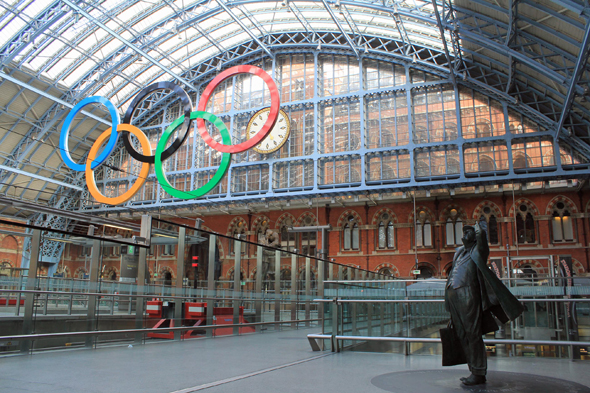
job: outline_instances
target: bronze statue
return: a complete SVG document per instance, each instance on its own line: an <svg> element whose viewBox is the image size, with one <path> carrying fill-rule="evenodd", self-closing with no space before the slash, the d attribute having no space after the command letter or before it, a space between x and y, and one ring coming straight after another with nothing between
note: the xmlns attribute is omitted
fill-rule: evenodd
<svg viewBox="0 0 590 393"><path fill-rule="evenodd" d="M458 247L453 259L453 266L449 274L445 291L445 307L451 314L450 329L442 329L452 333L460 344L453 348L448 334L444 334L441 329L441 339L443 343L443 366L452 364L445 364L445 356L449 358L448 350L456 351L459 356L454 356L453 364L468 363L471 376L461 378L462 383L466 385L478 385L486 382L487 360L482 335L498 330L494 315L502 324L515 319L523 312L523 306L519 302L487 266L489 249L485 230L476 222L475 227L469 226L463 226L463 246Z"/></svg>

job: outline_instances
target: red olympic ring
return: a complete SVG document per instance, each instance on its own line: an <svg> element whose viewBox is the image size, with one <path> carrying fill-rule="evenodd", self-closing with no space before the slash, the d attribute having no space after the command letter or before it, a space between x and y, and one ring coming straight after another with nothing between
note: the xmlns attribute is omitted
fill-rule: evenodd
<svg viewBox="0 0 590 393"><path fill-rule="evenodd" d="M271 101L270 113L265 123L259 132L251 138L244 142L234 145L228 145L221 143L215 141L208 132L203 119L196 119L197 124L197 128L205 142L212 148L223 153L240 153L252 148L258 144L270 133L278 118L280 103L280 99L278 89L271 76L259 67L247 65L238 65L230 68L222 72L209 83L202 94L197 110L200 111L205 111L208 102L215 88L226 79L235 75L243 73L248 73L258 76L263 79L270 91Z"/></svg>

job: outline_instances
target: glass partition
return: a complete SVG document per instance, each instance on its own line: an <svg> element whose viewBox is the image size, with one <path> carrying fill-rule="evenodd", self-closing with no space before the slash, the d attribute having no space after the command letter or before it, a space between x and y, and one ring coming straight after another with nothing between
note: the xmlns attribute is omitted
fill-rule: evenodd
<svg viewBox="0 0 590 393"><path fill-rule="evenodd" d="M358 268L316 258L316 237L304 232L293 237L306 246L300 251L289 246L278 248L245 240L245 233L239 229L229 235L213 233L201 227L198 220L191 226L145 216L129 222L95 218L87 222L78 221L67 231L51 231L40 225L15 225L16 229L3 244L12 240L16 263L0 265L0 329L4 335L0 337L0 350L25 352L52 348L75 347L94 347L119 343L136 344L151 340L187 339L206 336L210 337L319 326L322 316L329 308L318 302L330 288L323 285L327 278L348 278L357 284L370 277L370 273ZM32 335L27 339L10 339L23 334ZM12 324L7 317L17 317L17 325ZM72 331L70 336L54 335Z"/></svg>
<svg viewBox="0 0 590 393"><path fill-rule="evenodd" d="M325 300L338 299L324 304L323 321L323 334L331 335L406 338L439 338L439 330L447 325L451 315L444 309L444 295L446 280L426 280L342 281L325 281ZM498 331L486 335L485 340L520 340L523 344L513 343L508 344L491 342L485 345L489 356L519 356L560 357L578 359L589 359L587 344L590 340L590 281L587 277L555 278L524 280L520 278L504 279L504 283L526 308L523 314L514 321L507 324L499 324ZM409 354L441 354L440 343L378 340L342 340L339 348L362 351L395 352ZM581 342L580 346L552 344L559 341ZM326 347L331 348L329 340L325 340Z"/></svg>

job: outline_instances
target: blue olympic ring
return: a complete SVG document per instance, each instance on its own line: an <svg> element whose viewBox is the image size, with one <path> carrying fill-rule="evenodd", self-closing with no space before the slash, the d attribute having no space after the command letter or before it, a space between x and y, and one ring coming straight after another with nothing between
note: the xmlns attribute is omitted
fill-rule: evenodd
<svg viewBox="0 0 590 393"><path fill-rule="evenodd" d="M104 162L113 151L117 142L119 133L117 131L117 127L120 123L120 117L118 112L114 105L107 99L101 96L93 96L84 99L75 106L70 112L66 118L62 127L59 145L62 158L65 164L73 170L81 172L85 172L85 164L79 164L74 162L70 155L68 144L69 133L71 124L76 114L85 106L90 103L100 103L107 107L110 113L112 125L109 141L100 155L96 159L91 162L91 170Z"/></svg>

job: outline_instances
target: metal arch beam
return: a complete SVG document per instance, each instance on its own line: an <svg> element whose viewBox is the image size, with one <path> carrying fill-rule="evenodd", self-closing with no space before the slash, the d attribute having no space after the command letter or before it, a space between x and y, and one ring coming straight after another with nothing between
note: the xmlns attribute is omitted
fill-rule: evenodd
<svg viewBox="0 0 590 393"><path fill-rule="evenodd" d="M564 103L561 117L557 125L555 137L558 139L562 132L565 121L571 110L571 108L575 95L576 87L585 68L588 59L590 48L590 18L586 25L584 37L581 45L579 54L574 71L573 76L570 81L570 82Z"/></svg>
<svg viewBox="0 0 590 393"><path fill-rule="evenodd" d="M0 60L1 64L9 64L21 51L25 47L36 38L40 35L50 26L59 21L62 17L68 13L61 1L54 1L39 15L31 21L19 32L16 39L8 42L0 50Z"/></svg>
<svg viewBox="0 0 590 393"><path fill-rule="evenodd" d="M340 4L340 13L342 14L353 33L357 35L357 45L361 45L361 41L363 36L354 20L353 19L347 8L344 4Z"/></svg>
<svg viewBox="0 0 590 393"><path fill-rule="evenodd" d="M512 45L518 33L517 29L518 11L518 6L519 0L509 0L509 25L508 30L506 36L506 41L505 45L510 49L512 49ZM513 87L514 83L514 73L516 66L516 61L510 52L508 59L509 65L509 77L508 82L506 88L506 93L509 94Z"/></svg>
<svg viewBox="0 0 590 393"><path fill-rule="evenodd" d="M542 41L536 36L525 32L521 30L518 35L519 43L513 43L513 48L508 49L498 42L493 50L504 56L511 55L519 60L522 64L527 66L560 84L564 83L571 77L577 58L564 50L546 41ZM466 15L462 19L471 18L475 21L474 27L463 23L462 32L469 31L475 35L475 42L473 38L469 39L478 45L477 37L481 37L487 41L496 42L498 36L487 32L485 28L492 25L496 32L509 29L508 25L496 19L479 14L460 7L458 11ZM572 42L571 38L565 37L557 32L535 21L519 16L519 19L560 38L573 45L579 46L579 41ZM477 4L487 7L508 17L506 9L495 6L482 0L472 0ZM558 71L564 72L567 76L561 76ZM573 64L567 68L566 63ZM561 61L552 60L556 58ZM578 89L579 94L582 89Z"/></svg>
<svg viewBox="0 0 590 393"><path fill-rule="evenodd" d="M69 0L61 0L73 9L76 10L98 26L104 30L112 36L120 41L147 59L155 65L174 78L188 87L189 87L192 91L193 87L190 83L167 67L163 66L147 53L123 37L95 18L83 9Z"/></svg>
<svg viewBox="0 0 590 393"><path fill-rule="evenodd" d="M292 11L296 18L301 24L307 32L308 34L312 33L312 41L315 41L318 36L316 32L311 25L303 15L299 9L295 4L294 2L287 2L287 7Z"/></svg>
<svg viewBox="0 0 590 393"><path fill-rule="evenodd" d="M454 67L453 67L445 36L442 22L436 1L437 0L432 0L432 3L441 36L441 40L443 44L445 55L447 59L449 71L450 72L452 83L455 88L457 84Z"/></svg>
<svg viewBox="0 0 590 393"><path fill-rule="evenodd" d="M258 30L262 36L267 37L269 36L269 34L264 28L254 17L248 10L245 6L238 6L237 9L239 9L244 15Z"/></svg>
<svg viewBox="0 0 590 393"><path fill-rule="evenodd" d="M325 8L329 14L343 36L344 36L350 47L352 49L358 59L360 55L356 47L352 41L349 36L345 31L330 7L327 3L326 0L321 0Z"/></svg>
<svg viewBox="0 0 590 393"><path fill-rule="evenodd" d="M566 80L564 77L555 71L548 68L520 53L512 49L509 49L494 41L487 37L480 36L462 28L459 28L459 32L462 38L476 44L498 53L505 53L520 61L523 64L540 73L550 79L562 85Z"/></svg>
<svg viewBox="0 0 590 393"><path fill-rule="evenodd" d="M428 14L417 8L411 11L407 10L400 10L400 14L410 16L416 20L429 25L434 25L435 23ZM184 24L193 24L198 25L199 21L205 18L210 17L222 11L222 8L216 8L190 18ZM120 64L129 63L130 59L128 53L124 50L119 49L111 54L104 62L107 63L121 54L124 58L110 67L120 67ZM380 11L385 10L391 10L391 7L387 7L371 1L360 1L357 3L349 3L357 6L361 6L368 9ZM157 43L167 38L166 33L149 41L146 45L157 45ZM80 80L88 79L87 77L98 70L105 68L101 63L98 66L92 69L83 76ZM150 36L151 32L162 26L163 21L144 31L144 36ZM183 12L190 15L189 9L193 9L206 1L203 0L186 7ZM92 92L95 86L91 85L82 90L80 89L80 94ZM245 0L239 4L247 4L258 0ZM81 82L77 82L72 88L75 89ZM193 74L189 69L188 74Z"/></svg>
<svg viewBox="0 0 590 393"><path fill-rule="evenodd" d="M63 100L45 92L33 86L19 80L7 74L0 70L0 78L8 80L18 85L34 92L57 103L65 106L71 108L75 106ZM85 115L94 119L100 122L110 126L111 123L93 114L86 111L80 111Z"/></svg>
<svg viewBox="0 0 590 393"><path fill-rule="evenodd" d="M245 32L259 45L260 45L263 50L272 58L274 58L274 56L267 46L247 28L237 16L232 12L230 8L225 5L222 0L216 0L216 1L224 11L228 13L228 14L243 30Z"/></svg>
<svg viewBox="0 0 590 393"><path fill-rule="evenodd" d="M0 164L0 170L9 172L30 177L36 179L41 180L58 185L64 187L73 189L79 191L83 191L84 188L63 182L50 178L42 176L32 173L24 171L19 169L13 168Z"/></svg>

